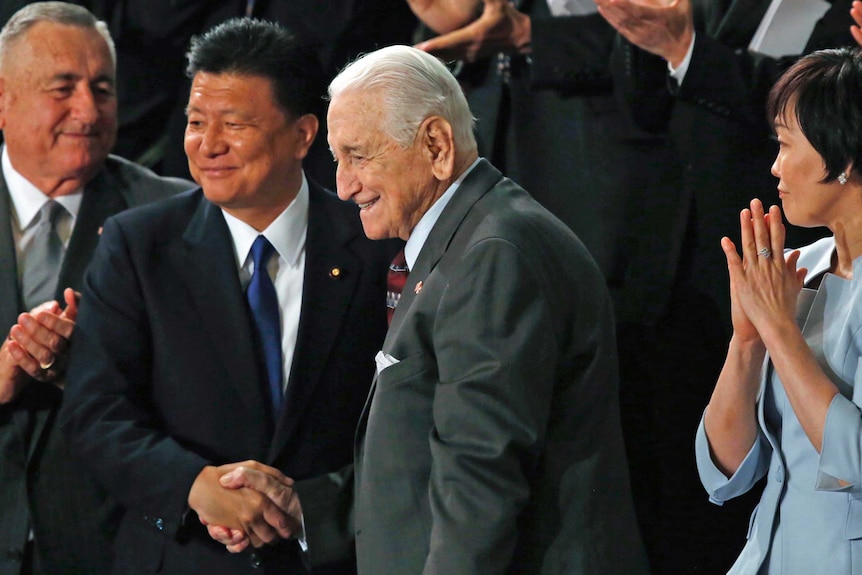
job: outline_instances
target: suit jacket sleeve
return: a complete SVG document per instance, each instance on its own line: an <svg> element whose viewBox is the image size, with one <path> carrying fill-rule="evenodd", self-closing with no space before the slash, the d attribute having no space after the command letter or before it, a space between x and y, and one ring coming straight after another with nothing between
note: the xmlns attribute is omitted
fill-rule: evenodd
<svg viewBox="0 0 862 575"><path fill-rule="evenodd" d="M765 117L764 108L769 90L780 75L795 61L796 57L775 59L750 53L747 49L748 37L743 44L737 39L726 44L698 28L690 64L682 85L678 87L669 78L666 61L636 47L621 37L617 38L611 65L619 95L640 127L653 132L665 130L674 99L684 100L705 111L731 120L754 125L766 130L770 119ZM803 52L808 53L822 48L855 45L848 30L852 23L848 14L849 3L842 0L835 2L815 28Z"/></svg>
<svg viewBox="0 0 862 575"><path fill-rule="evenodd" d="M354 553L353 494L354 485L353 464L343 467L337 472L294 483L294 487L302 507L305 536L308 546L304 559L308 565L321 565L353 557Z"/></svg>
<svg viewBox="0 0 862 575"><path fill-rule="evenodd" d="M199 472L209 462L179 444L160 428L160 423L148 404L148 386L152 376L150 356L152 343L146 335L150 332L144 299L136 279L136 272L128 255L128 246L124 231L113 218L107 221L86 279L68 371L68 381L60 421L69 438L73 451L87 464L100 482L126 506L150 519L159 531L174 532L181 526L190 487Z"/></svg>
<svg viewBox="0 0 862 575"><path fill-rule="evenodd" d="M531 73L532 87L536 89L555 89L564 92L585 93L610 90L612 86L608 57L611 51L615 33L599 14L585 16L575 16L552 18L533 18L531 25L532 68Z"/></svg>
<svg viewBox="0 0 862 575"><path fill-rule="evenodd" d="M734 474L730 478L726 477L713 461L708 439L706 435L703 419L702 418L695 437L695 449L698 472L701 482L708 494L710 502L720 505L729 500L748 492L768 471L772 449L766 437L760 429L752 447Z"/></svg>
<svg viewBox="0 0 862 575"><path fill-rule="evenodd" d="M429 490L432 522L429 553L423 573L427 575L490 573L505 573L518 537L517 519L530 499L529 474L536 466L548 421L558 361L552 308L527 257L506 240L486 239L469 248L458 260L436 314L447 321L437 321L432 335L438 379L433 400L433 429L429 438L432 460Z"/></svg>

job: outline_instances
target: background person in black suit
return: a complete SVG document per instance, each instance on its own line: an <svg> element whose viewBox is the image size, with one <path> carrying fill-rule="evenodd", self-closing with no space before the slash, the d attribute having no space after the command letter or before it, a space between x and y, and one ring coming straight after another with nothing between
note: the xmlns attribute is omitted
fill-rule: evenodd
<svg viewBox="0 0 862 575"><path fill-rule="evenodd" d="M279 25L237 18L215 28L192 44L188 73L193 76L185 143L191 169L201 188L164 203L108 220L85 285L69 372L68 401L61 417L74 449L102 483L127 509L117 536L115 573L219 574L252 572L261 563L267 573L306 574L296 542L278 542L284 531L269 529L264 519L280 513L255 491L223 489L218 481L227 469L216 467L251 459L267 463L294 477L309 477L336 470L351 460L353 434L372 378L375 354L385 333L385 273L392 254L388 244L372 243L363 236L356 207L341 201L304 176L301 163L317 131L322 85L316 58ZM264 331L257 329L244 292L263 281L274 283L277 345L282 355L273 374ZM243 529L259 544L272 543L249 555L232 555L211 540L201 522ZM251 247L263 241L270 242L276 251L255 267ZM351 559L314 572L344 575L354 571ZM278 379L284 405L279 412L268 384Z"/></svg>
<svg viewBox="0 0 862 575"><path fill-rule="evenodd" d="M107 572L118 509L73 458L54 420L63 396L65 353L74 329L75 301L72 290L79 290L105 218L127 208L163 198L192 186L190 182L159 178L149 171L107 154L116 136L116 106L112 44L106 27L83 8L60 2L44 2L25 7L0 31L0 125L5 135L0 182L0 324L6 330L0 352L0 574L29 573L84 575ZM26 271L36 264L41 207L52 200L64 207L56 222L56 239L63 247L52 266L42 261L46 289L38 291Z"/></svg>
<svg viewBox="0 0 862 575"><path fill-rule="evenodd" d="M616 31L598 14L552 13L548 0L524 0L512 3L507 0L468 1L457 3L434 0L411 0L407 1L422 22L442 35L420 43L416 47L447 59L457 59L464 63L457 76L466 92L472 111L477 117L477 137L480 154L529 191L533 197L575 231L597 261L613 293L619 282L625 254L627 203L631 197L649 193L652 183L644 180L642 172L634 168L644 161L642 147L652 150L661 145L660 138L635 129L614 97L609 62Z"/></svg>
<svg viewBox="0 0 862 575"><path fill-rule="evenodd" d="M748 46L771 0L681 0L671 3L648 0L595 0L603 14L619 31L612 62L615 89L641 128L667 138L671 153L639 166L646 176L658 167L675 182L643 197L634 197L640 216L629 223L634 238L617 310L622 320L618 330L623 396L623 418L634 478L635 497L654 571L660 574L725 573L743 546L750 510L756 501L757 492L719 509L709 503L699 483L695 467L693 434L725 358L730 332L730 302L726 260L718 241L729 230L739 230L738 211L754 196L777 202L777 181L769 172L777 150L765 110L766 94L779 75L796 57L778 60L749 53ZM852 43L848 0L836 0L816 26L803 51ZM788 247L808 243L812 236L800 229L788 226Z"/></svg>

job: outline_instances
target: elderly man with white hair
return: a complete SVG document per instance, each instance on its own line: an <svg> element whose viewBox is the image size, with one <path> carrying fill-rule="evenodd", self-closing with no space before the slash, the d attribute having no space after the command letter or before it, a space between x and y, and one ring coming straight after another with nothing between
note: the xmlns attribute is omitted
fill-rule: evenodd
<svg viewBox="0 0 862 575"><path fill-rule="evenodd" d="M338 196L359 204L364 232L373 239L404 238L407 278L382 350L377 355L377 375L358 430L354 465L335 475L294 483L263 466L251 465L222 478L227 487L254 487L303 518L307 560L314 567L347 553L355 542L360 575L645 574L645 562L633 513L618 410L614 330L610 300L599 270L577 237L518 186L477 155L470 110L456 80L439 60L418 50L397 45L374 52L349 65L330 85L329 143L337 162ZM212 528L210 534L236 551L249 544L243 534Z"/></svg>

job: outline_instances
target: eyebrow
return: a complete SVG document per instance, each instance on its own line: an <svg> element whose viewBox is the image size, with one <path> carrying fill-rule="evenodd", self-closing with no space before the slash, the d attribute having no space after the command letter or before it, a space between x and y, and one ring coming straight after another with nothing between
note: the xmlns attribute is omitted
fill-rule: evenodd
<svg viewBox="0 0 862 575"><path fill-rule="evenodd" d="M77 81L83 78L79 75L71 73L60 73L51 77L50 81ZM93 79L93 83L99 83L106 82L112 85L114 84L114 78L107 74L103 74Z"/></svg>

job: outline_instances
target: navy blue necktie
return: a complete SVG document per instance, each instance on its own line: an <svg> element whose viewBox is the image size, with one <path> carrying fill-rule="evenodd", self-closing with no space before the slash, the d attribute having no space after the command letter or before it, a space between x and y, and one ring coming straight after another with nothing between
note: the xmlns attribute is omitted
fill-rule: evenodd
<svg viewBox="0 0 862 575"><path fill-rule="evenodd" d="M251 311L257 338L259 356L265 366L274 413L277 417L283 404L282 376L283 372L279 308L275 288L267 270L267 264L275 249L264 236L259 235L254 242L251 249L254 266L252 277L246 291L246 295Z"/></svg>

